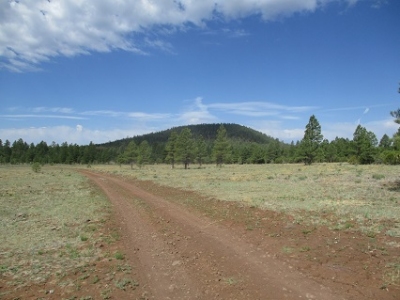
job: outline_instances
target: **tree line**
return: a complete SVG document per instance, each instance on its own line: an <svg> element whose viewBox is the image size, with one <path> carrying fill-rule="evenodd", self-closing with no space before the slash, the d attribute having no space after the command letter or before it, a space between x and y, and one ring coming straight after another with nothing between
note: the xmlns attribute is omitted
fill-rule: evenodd
<svg viewBox="0 0 400 300"><path fill-rule="evenodd" d="M100 149L92 142L88 145L84 146L80 146L76 144L69 144L65 142L60 145L54 142L49 145L43 141L37 144L28 144L22 139L18 139L11 144L7 139L4 143L0 138L0 164L13 164L34 163L36 162L42 164L81 164L104 163L110 163L116 155L113 149Z"/></svg>
<svg viewBox="0 0 400 300"><path fill-rule="evenodd" d="M356 128L352 139L342 138L337 137L331 141L324 139L321 133L321 127L316 117L312 114L305 128L303 140L287 144L272 138L260 142L248 141L230 136L227 131L224 124L219 124L216 134L211 135L214 139L210 139L210 134L205 138L201 131L193 134L192 129L199 129L195 126L182 127L178 130L170 130L167 142L150 142L144 139L132 139L126 145L120 144L116 146L108 145L96 145L90 141L90 145L81 146L65 142L60 145L53 142L49 145L43 141L37 144L28 144L21 139L15 141L11 144L7 139L4 143L0 138L0 163L7 164L39 163L44 164L79 164L112 163L135 165L141 167L146 164L167 163L173 167L178 163L186 169L191 165L196 165L200 167L204 164L214 163L219 166L223 164L255 164L278 163L300 163L311 164L317 162L349 162L355 164L370 164L375 163L400 164L400 129L392 138L385 134L379 141L374 133L359 124ZM398 112L392 112L393 117ZM400 122L398 116L395 122ZM245 136L245 130L241 135Z"/></svg>

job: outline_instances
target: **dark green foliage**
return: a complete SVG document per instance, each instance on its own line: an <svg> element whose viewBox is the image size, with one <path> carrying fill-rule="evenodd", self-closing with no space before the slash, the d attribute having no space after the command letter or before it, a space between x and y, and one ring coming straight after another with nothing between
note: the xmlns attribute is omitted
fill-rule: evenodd
<svg viewBox="0 0 400 300"><path fill-rule="evenodd" d="M175 127L164 131L142 135L106 143L97 146L103 146L109 148L113 148L126 147L131 140L134 140L136 144L140 144L143 140L147 140L151 146L156 143L165 145L169 139L172 132L176 132L179 135L182 130L186 128L190 129L193 138L197 140L201 135L207 143L212 142L216 139L218 130L221 124L200 124L196 125L191 125ZM253 142L261 144L267 144L274 140L273 138L250 128L236 124L228 124L224 123L223 125L227 132L227 137L232 140L236 140L244 142Z"/></svg>
<svg viewBox="0 0 400 300"><path fill-rule="evenodd" d="M148 163L149 163L152 151L152 149L148 142L145 140L141 142L137 150L137 163L140 168L144 165Z"/></svg>
<svg viewBox="0 0 400 300"><path fill-rule="evenodd" d="M227 136L227 132L224 126L225 125L220 125L217 134L214 144L213 149L213 156L217 165L217 166L221 166L229 154L230 146Z"/></svg>
<svg viewBox="0 0 400 300"><path fill-rule="evenodd" d="M125 150L122 154L121 160L125 163L129 163L131 165L131 169L133 168L133 164L135 163L137 158L138 150L136 143L133 141L131 141L128 145Z"/></svg>
<svg viewBox="0 0 400 300"><path fill-rule="evenodd" d="M184 164L185 169L187 169L190 163L192 162L195 155L195 144L193 139L192 136L191 130L188 128L184 128L179 135L176 142L176 159L180 161Z"/></svg>
<svg viewBox="0 0 400 300"><path fill-rule="evenodd" d="M398 124L400 124L400 109L395 110L397 111L391 111L391 116L395 118L394 122L395 121Z"/></svg>
<svg viewBox="0 0 400 300"><path fill-rule="evenodd" d="M33 163L31 167L34 172L37 173L41 171L41 167L40 163L36 162L34 163Z"/></svg>
<svg viewBox="0 0 400 300"><path fill-rule="evenodd" d="M396 150L386 150L381 153L380 158L381 159L383 163L393 165L400 164L400 151Z"/></svg>
<svg viewBox="0 0 400 300"><path fill-rule="evenodd" d="M196 141L195 149L195 153L196 159L199 164L199 167L203 166L202 165L202 164L207 156L207 145L202 135L200 135Z"/></svg>
<svg viewBox="0 0 400 300"><path fill-rule="evenodd" d="M309 122L306 127L305 133L300 145L300 151L303 158L304 163L308 165L312 164L315 160L317 155L322 156L319 152L320 145L323 139L323 135L321 133L321 127L318 121L314 115L312 115L309 120ZM320 160L324 160L320 158Z"/></svg>
<svg viewBox="0 0 400 300"><path fill-rule="evenodd" d="M381 148L388 149L390 148L392 144L392 140L390 138L387 134L384 134L379 143L379 147Z"/></svg>
<svg viewBox="0 0 400 300"><path fill-rule="evenodd" d="M360 125L358 125L353 135L353 142L354 154L360 164L370 164L374 162L376 153L376 147L378 143L375 134L371 132L366 130L365 128Z"/></svg>
<svg viewBox="0 0 400 300"><path fill-rule="evenodd" d="M176 131L172 131L167 143L165 149L167 153L165 160L168 163L170 163L172 168L174 168L174 165L177 158L177 145L178 135Z"/></svg>
<svg viewBox="0 0 400 300"><path fill-rule="evenodd" d="M46 164L82 164L86 165L115 162L121 164L136 164L140 167L145 164L160 163L170 163L172 167L179 161L188 167L190 163L196 163L200 165L214 161L219 166L223 163L248 164L314 162L326 162L377 163L400 164L400 131L391 138L384 134L378 146L376 136L361 126L357 127L353 140L336 137L333 141L323 140L318 122L315 118L311 117L309 124L307 124L303 140L286 144L249 128L234 124L205 124L180 127L158 133L98 145L92 144L81 146L65 142L60 145L54 142L49 145L42 141L36 145L28 144L21 139L13 142L0 140L0 164L10 163L15 164L33 163Z"/></svg>

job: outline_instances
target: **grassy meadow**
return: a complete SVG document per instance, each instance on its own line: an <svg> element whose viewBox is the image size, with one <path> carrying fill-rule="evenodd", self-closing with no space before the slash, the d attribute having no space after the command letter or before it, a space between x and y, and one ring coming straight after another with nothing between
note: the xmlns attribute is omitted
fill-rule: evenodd
<svg viewBox="0 0 400 300"><path fill-rule="evenodd" d="M79 281L72 281L69 275L76 274L77 270L88 271L90 265L104 255L95 244L99 239L97 232L103 225L110 212L110 205L106 198L95 187L91 186L87 179L70 168L44 166L40 172L33 172L31 166L0 166L0 278L5 285L0 292L0 300L3 295L7 298L20 290L33 284L41 285L50 281L57 287L75 290L80 287ZM43 291L44 295L49 292Z"/></svg>
<svg viewBox="0 0 400 300"><path fill-rule="evenodd" d="M373 165L353 165L345 164L314 164L310 166L299 164L243 165L225 165L219 168L214 165L206 165L201 168L194 165L188 170L184 170L182 165L178 165L173 169L167 165L150 165L142 168L116 165L93 166L94 169L136 178L140 180L151 180L161 184L199 192L210 197L228 201L236 201L249 205L292 214L298 221L319 224L325 224L339 229L346 226L351 222L358 222L361 229L367 232L382 232L392 236L400 237L400 170L399 166ZM331 225L327 219L320 217L324 214L332 214L338 217ZM382 221L389 221L390 225L384 227L380 226Z"/></svg>
<svg viewBox="0 0 400 300"><path fill-rule="evenodd" d="M111 214L111 205L103 194L75 169L86 166L43 166L40 172L34 172L30 166L4 166L0 167L0 252L0 299L7 299L33 284L44 287L40 294L46 295L54 290L61 294L76 297L91 288L91 296L107 299L116 291L121 290L121 282L126 282L130 267L125 264L123 252L118 252L118 232L108 232L106 226ZM150 180L159 184L197 192L210 198L238 202L246 206L258 207L290 214L298 224L325 225L335 230L355 229L364 232L366 236L373 238L377 234L385 234L392 237L400 237L400 183L399 166L334 164L316 164L309 166L298 164L277 165L225 165L218 169L215 165L206 165L201 168L193 165L187 171L180 164L173 169L167 165L148 165L141 168L124 165L92 165L90 169L140 180ZM391 277L384 281L399 283L399 263L397 259L388 273ZM400 247L400 242L392 239L393 247ZM104 263L100 271L99 261ZM129 277L129 282L135 281Z"/></svg>

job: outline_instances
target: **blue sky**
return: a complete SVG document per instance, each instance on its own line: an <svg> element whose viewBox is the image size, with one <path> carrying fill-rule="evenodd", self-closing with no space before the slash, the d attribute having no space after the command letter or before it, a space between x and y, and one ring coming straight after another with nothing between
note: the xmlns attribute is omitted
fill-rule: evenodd
<svg viewBox="0 0 400 300"><path fill-rule="evenodd" d="M91 1L21 0L0 2L0 139L13 141L21 138L30 143L47 142L87 144L91 141L100 143L162 130L181 125L205 123L236 123L250 127L286 142L301 140L310 116L314 114L320 123L324 137L331 141L337 136L351 139L356 127L360 124L376 134L379 140L385 133L391 136L398 128L389 112L400 107L400 96L397 92L400 79L400 1L394 0L192 0Z"/></svg>

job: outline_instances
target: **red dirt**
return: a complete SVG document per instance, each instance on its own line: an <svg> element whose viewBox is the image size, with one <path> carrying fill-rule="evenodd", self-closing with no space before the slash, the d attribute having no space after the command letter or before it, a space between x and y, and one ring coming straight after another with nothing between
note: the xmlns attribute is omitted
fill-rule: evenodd
<svg viewBox="0 0 400 300"><path fill-rule="evenodd" d="M396 286L386 286L382 280L382 272L387 262L399 257L398 250L379 247L386 241L367 238L354 230L337 232L322 228L305 228L294 223L290 216L205 198L195 193L160 186L153 183L84 171L82 172L103 190L112 203L121 226L126 254L135 266L135 275L141 286L137 292L155 299L400 299L400 289Z"/></svg>
<svg viewBox="0 0 400 300"><path fill-rule="evenodd" d="M397 283L384 281L390 263L400 264L399 247L387 245L399 245L399 239L382 235L371 238L362 234L354 227L345 230L333 231L323 226L318 227L299 224L289 215L207 198L197 193L161 186L149 181L140 181L108 174L82 170L84 174L106 194L113 206L113 218L107 222L107 233L118 231L122 239L114 243L95 245L113 254L117 249L126 255L123 265L130 265L132 269L128 274L116 271L118 260L105 259L90 266L92 273L86 281L81 282L79 290L61 289L50 281L41 286L33 285L20 290L7 299L324 299L383 299L400 299L400 289ZM115 288L115 282L128 276L138 284L128 285L126 289ZM69 274L69 278L81 278L82 274L77 270L76 274ZM92 284L94 273L100 279L98 284ZM334 220L332 215L321 216ZM0 296L2 288L0 279ZM91 298L86 295L96 295Z"/></svg>

